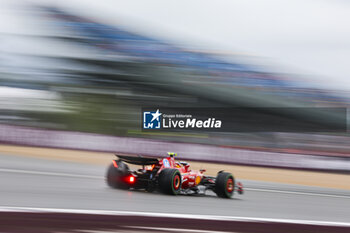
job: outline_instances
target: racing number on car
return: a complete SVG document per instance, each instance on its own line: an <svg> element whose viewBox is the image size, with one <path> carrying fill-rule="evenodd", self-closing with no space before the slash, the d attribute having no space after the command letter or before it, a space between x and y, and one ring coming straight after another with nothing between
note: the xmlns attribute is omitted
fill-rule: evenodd
<svg viewBox="0 0 350 233"><path fill-rule="evenodd" d="M163 159L163 163L164 167L170 167L170 164L168 160L167 159Z"/></svg>

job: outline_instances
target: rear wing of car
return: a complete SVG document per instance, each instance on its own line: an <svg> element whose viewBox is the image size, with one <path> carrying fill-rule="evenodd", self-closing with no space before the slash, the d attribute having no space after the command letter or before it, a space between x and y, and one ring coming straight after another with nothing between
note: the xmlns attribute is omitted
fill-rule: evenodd
<svg viewBox="0 0 350 233"><path fill-rule="evenodd" d="M125 162L128 163L138 165L149 165L156 164L160 161L159 160L155 158L139 156L121 155L115 154L120 160Z"/></svg>

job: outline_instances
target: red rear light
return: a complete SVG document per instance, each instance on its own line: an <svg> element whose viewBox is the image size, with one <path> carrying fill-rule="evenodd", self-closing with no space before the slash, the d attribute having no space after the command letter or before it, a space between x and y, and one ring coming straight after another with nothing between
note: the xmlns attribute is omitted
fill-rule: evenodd
<svg viewBox="0 0 350 233"><path fill-rule="evenodd" d="M114 159L112 162L114 167L117 168L118 168L118 165L116 161Z"/></svg>
<svg viewBox="0 0 350 233"><path fill-rule="evenodd" d="M135 177L133 176L129 176L128 180L130 184L131 183L134 183L135 181Z"/></svg>

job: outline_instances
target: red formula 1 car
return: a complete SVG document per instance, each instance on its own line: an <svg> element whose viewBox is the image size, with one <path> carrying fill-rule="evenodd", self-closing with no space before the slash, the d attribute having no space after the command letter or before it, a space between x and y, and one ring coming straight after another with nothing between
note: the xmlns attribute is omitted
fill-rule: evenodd
<svg viewBox="0 0 350 233"><path fill-rule="evenodd" d="M221 171L214 177L204 175L205 170L194 171L190 169L190 165L185 162L175 160L176 153L168 153L168 157L161 159L143 157L139 156L139 157L123 155L116 155L119 159L111 161L112 163L108 169L106 177L108 185L113 188L123 189L127 189L131 188L136 189L144 189L150 192L157 190L167 194L176 195L180 193L197 193L204 192L209 189L216 193L217 196L225 198L231 198L235 190L241 195L243 192L243 188L240 182L235 183L235 179L231 173ZM141 166L143 167L135 171L129 169L127 163Z"/></svg>

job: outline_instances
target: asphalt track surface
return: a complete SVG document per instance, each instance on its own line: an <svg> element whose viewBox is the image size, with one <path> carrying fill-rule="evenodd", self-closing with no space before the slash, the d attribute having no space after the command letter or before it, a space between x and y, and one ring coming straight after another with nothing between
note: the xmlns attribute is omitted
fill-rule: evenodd
<svg viewBox="0 0 350 233"><path fill-rule="evenodd" d="M221 199L216 197L214 193L208 191L206 196L202 195L187 196L189 195L169 196L157 193L148 193L141 191L127 191L110 189L105 183L104 178L106 167L69 162L6 155L2 154L0 158L0 207L22 207L97 210L125 211L182 214L205 215L277 219L321 221L350 223L350 191L333 189L262 182L242 180L247 192L243 195L236 194L233 199Z"/></svg>

